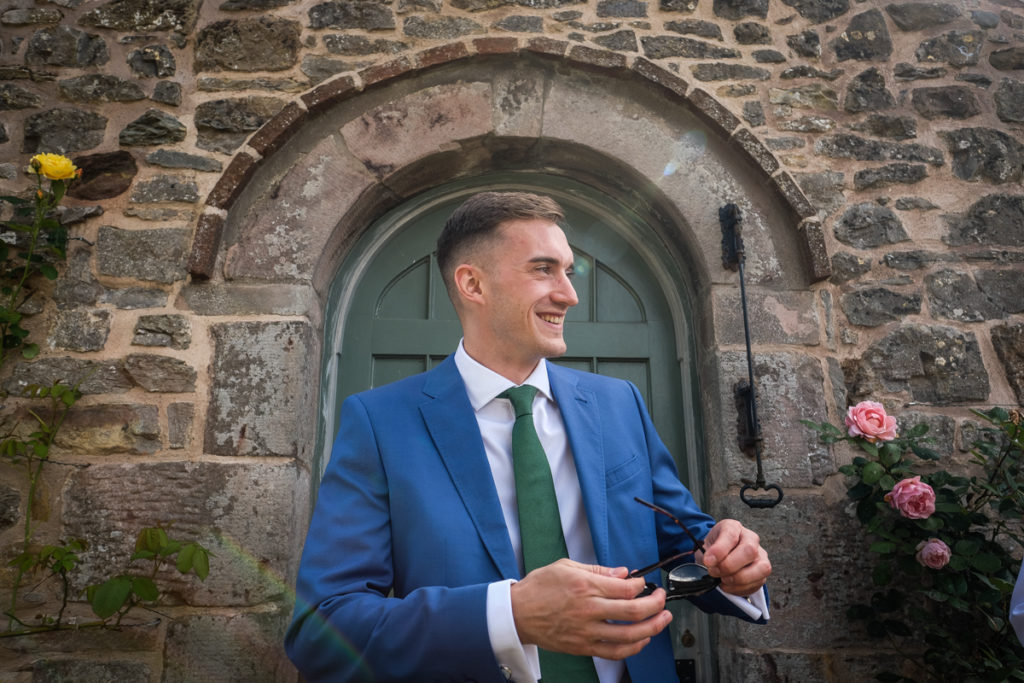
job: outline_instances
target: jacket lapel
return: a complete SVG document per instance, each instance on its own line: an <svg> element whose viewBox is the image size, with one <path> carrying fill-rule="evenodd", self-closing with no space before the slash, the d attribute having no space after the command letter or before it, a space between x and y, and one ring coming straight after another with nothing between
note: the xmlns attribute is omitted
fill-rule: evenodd
<svg viewBox="0 0 1024 683"><path fill-rule="evenodd" d="M419 407L430 435L474 525L497 570L503 578L521 579L477 423L462 380L451 355L429 374L422 390L428 398Z"/></svg>
<svg viewBox="0 0 1024 683"><path fill-rule="evenodd" d="M578 476L596 555L600 564L606 564L609 560L607 497L605 471L604 442L596 395L579 385L579 376L566 369L549 362L548 371L550 385L565 425Z"/></svg>

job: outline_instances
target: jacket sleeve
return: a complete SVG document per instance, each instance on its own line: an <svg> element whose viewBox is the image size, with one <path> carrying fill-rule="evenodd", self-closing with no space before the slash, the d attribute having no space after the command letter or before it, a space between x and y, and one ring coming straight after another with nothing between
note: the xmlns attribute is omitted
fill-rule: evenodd
<svg viewBox="0 0 1024 683"><path fill-rule="evenodd" d="M498 665L491 650L486 623L487 583L459 587L423 586L399 596L394 593L393 547L387 474L369 414L359 396L352 396L343 405L339 433L320 490L305 545L297 579L295 612L285 639L286 652L307 681L500 681Z"/></svg>

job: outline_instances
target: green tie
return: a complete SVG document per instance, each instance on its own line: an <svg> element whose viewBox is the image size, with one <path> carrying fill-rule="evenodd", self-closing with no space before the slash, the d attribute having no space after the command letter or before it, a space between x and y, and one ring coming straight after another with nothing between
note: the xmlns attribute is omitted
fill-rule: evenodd
<svg viewBox="0 0 1024 683"><path fill-rule="evenodd" d="M513 472L515 477L523 555L526 573L568 556L559 515L555 490L548 461L534 426L532 404L538 389L530 385L524 385L504 391L498 398L507 398L512 404L516 417L512 433ZM598 679L592 658L552 652L540 649L539 654L542 675L544 683L597 683Z"/></svg>

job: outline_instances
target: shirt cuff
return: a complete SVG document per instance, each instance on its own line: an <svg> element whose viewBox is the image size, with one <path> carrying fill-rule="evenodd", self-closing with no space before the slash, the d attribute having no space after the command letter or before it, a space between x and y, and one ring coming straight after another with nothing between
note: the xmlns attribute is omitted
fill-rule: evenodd
<svg viewBox="0 0 1024 683"><path fill-rule="evenodd" d="M766 621L770 619L769 611L764 587L749 596L743 597L723 592L720 587L716 589L747 616L756 621L763 618Z"/></svg>
<svg viewBox="0 0 1024 683"><path fill-rule="evenodd" d="M521 643L516 630L511 604L510 587L514 580L510 579L489 584L487 593L486 610L488 633L491 647L499 666L511 673L511 680L517 683L535 683L540 677L539 657L536 645L525 645Z"/></svg>

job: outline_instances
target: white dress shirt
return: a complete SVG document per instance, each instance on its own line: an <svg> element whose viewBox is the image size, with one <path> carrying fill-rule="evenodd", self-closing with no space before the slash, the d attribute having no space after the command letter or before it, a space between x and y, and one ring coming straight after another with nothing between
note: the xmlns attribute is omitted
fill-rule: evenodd
<svg viewBox="0 0 1024 683"><path fill-rule="evenodd" d="M511 542L521 573L524 567L511 449L512 431L516 416L509 400L496 397L516 384L471 358L460 341L454 360L466 387L468 396L475 413ZM533 404L534 423L552 472L560 517L569 557L581 563L598 564L574 461L563 421L550 389L546 362L540 362L524 383L538 388ZM518 683L534 683L541 677L536 645L522 645L516 632L510 598L511 579L490 584L487 596L487 619L490 641L498 663L511 674L511 678ZM625 673L625 663L594 657L594 663L601 683L620 683ZM754 619L769 615L763 589L747 599L724 594Z"/></svg>

